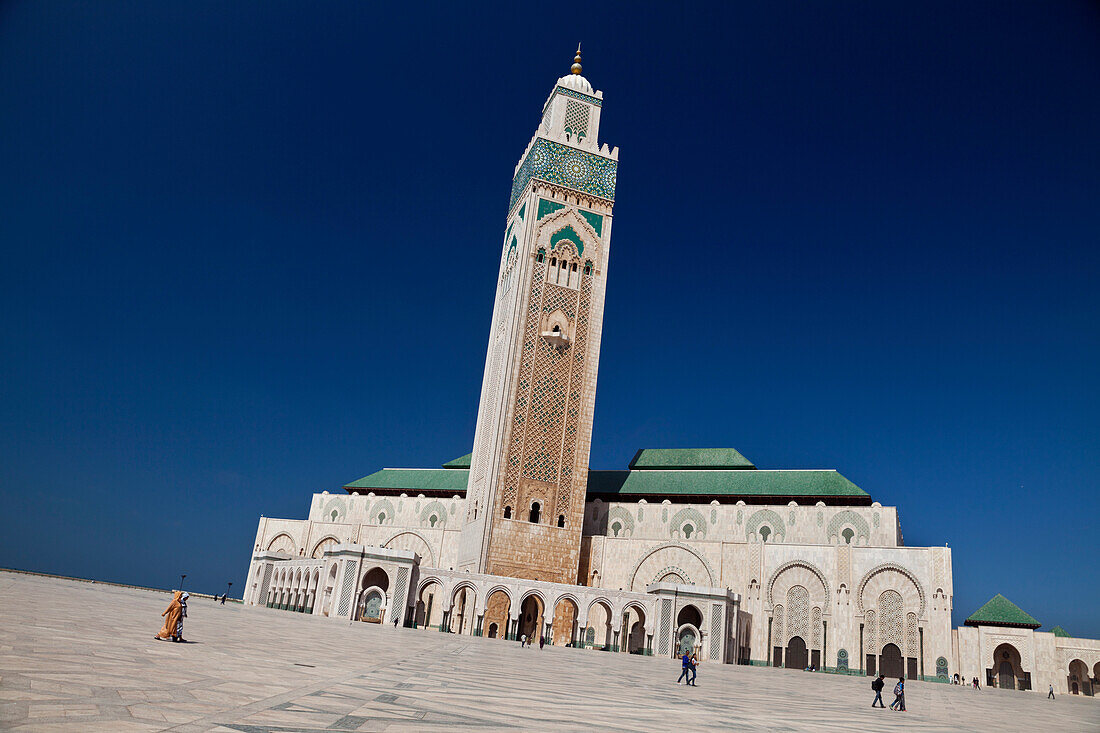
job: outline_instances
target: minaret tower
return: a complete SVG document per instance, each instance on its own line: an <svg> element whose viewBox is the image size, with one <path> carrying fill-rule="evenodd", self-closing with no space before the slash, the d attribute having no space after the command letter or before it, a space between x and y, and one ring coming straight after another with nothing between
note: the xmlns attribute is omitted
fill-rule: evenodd
<svg viewBox="0 0 1100 733"><path fill-rule="evenodd" d="M586 488L618 154L597 140L604 96L582 76L580 45L570 73L558 80L544 106L540 124L515 169L501 251L500 265L468 485L466 511L455 566L458 570L576 584Z"/></svg>

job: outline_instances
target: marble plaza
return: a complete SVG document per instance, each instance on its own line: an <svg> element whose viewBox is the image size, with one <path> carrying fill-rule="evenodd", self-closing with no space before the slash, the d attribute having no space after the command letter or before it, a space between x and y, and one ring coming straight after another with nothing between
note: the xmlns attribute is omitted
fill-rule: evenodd
<svg viewBox="0 0 1100 733"><path fill-rule="evenodd" d="M702 664L696 689L676 686L677 661L558 647L524 649L507 641L368 624L193 598L185 631L192 644L153 642L169 597L164 593L0 572L0 729L22 731L251 731L406 731L471 729L648 731L681 728L693 730L859 730L863 731L1094 730L1100 727L1100 707L1084 696L1062 695L1052 702L1039 696L928 683L911 684L905 714L871 709L867 678L738 665Z"/></svg>

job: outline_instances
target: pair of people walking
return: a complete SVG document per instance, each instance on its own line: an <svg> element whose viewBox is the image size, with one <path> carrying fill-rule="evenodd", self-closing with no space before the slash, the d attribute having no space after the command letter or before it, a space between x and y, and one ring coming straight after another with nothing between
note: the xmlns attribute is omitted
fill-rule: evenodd
<svg viewBox="0 0 1100 733"><path fill-rule="evenodd" d="M682 671L680 676L677 681L677 684L681 684L682 681L686 680L685 684L692 686L696 686L695 681L697 673L698 659L694 652L689 655L686 651L682 656Z"/></svg>
<svg viewBox="0 0 1100 733"><path fill-rule="evenodd" d="M889 707L893 710L900 711L906 711L904 699L904 677L899 677L898 681L894 689L895 698ZM875 693L875 697L872 703L872 707L880 707L885 708L881 695L885 685L884 675L880 674L871 684L871 688Z"/></svg>

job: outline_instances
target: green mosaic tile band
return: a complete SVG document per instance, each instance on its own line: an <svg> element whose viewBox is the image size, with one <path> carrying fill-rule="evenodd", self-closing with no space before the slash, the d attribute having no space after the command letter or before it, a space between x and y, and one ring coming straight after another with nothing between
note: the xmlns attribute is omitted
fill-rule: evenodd
<svg viewBox="0 0 1100 733"><path fill-rule="evenodd" d="M613 201L617 175L617 161L609 159L538 137L521 165L513 182L509 211L513 209L532 179L537 178L605 199Z"/></svg>
<svg viewBox="0 0 1100 733"><path fill-rule="evenodd" d="M574 98L602 108L602 100L597 97L585 94L569 88L561 86L556 86L554 92L565 96Z"/></svg>

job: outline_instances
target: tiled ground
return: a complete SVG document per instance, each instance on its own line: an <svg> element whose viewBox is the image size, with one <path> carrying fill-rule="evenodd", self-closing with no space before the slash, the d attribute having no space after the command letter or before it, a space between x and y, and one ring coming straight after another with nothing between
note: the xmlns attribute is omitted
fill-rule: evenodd
<svg viewBox="0 0 1100 733"><path fill-rule="evenodd" d="M27 731L383 731L489 729L650 731L657 730L774 730L1075 731L1100 730L1100 700L1061 696L1053 703L1038 695L913 683L906 714L870 709L868 680L763 668L703 665L697 689L675 686L678 662L551 647L524 649L513 643L313 618L290 613L192 600L185 633L193 644L154 642L168 596L151 592L0 572L0 728Z"/></svg>

